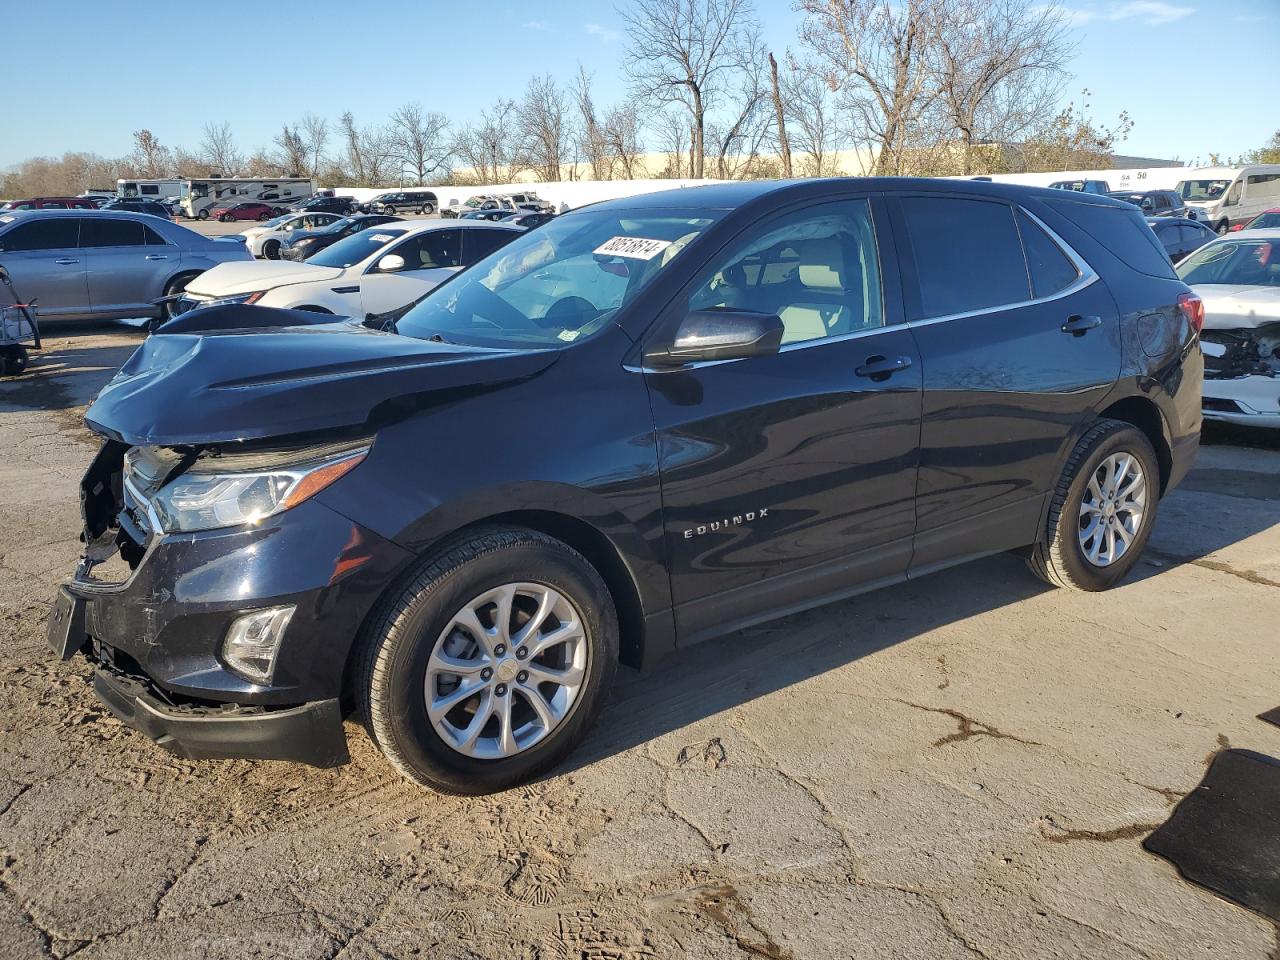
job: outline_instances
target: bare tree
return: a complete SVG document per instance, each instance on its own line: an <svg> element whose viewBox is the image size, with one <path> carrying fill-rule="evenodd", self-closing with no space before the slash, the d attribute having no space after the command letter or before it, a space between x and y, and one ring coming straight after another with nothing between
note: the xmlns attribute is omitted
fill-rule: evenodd
<svg viewBox="0 0 1280 960"><path fill-rule="evenodd" d="M517 106L510 99L499 99L490 109L482 111L479 124L462 128L454 140L453 149L459 159L470 168L470 177L481 183L496 183L515 178L520 166L516 148L517 144L512 133Z"/></svg>
<svg viewBox="0 0 1280 960"><path fill-rule="evenodd" d="M1060 8L1028 0L947 0L941 7L937 40L939 100L964 149L962 173L973 173L975 142L1020 140L1031 128L1052 116L1064 75L1064 66L1074 49L1067 36L1068 20Z"/></svg>
<svg viewBox="0 0 1280 960"><path fill-rule="evenodd" d="M609 162L609 176L613 178L615 169L623 179L634 179L642 175L641 160L643 149L640 131L641 124L634 103L627 103L610 110L604 120L601 132L605 152Z"/></svg>
<svg viewBox="0 0 1280 960"><path fill-rule="evenodd" d="M291 127L284 123L281 133L273 140L278 150L278 164L284 174L297 176L308 168L309 150L300 129L297 125Z"/></svg>
<svg viewBox="0 0 1280 960"><path fill-rule="evenodd" d="M309 175L313 178L318 177L323 163L329 136L329 129L327 120L309 112L304 117L301 124L302 132L307 151Z"/></svg>
<svg viewBox="0 0 1280 960"><path fill-rule="evenodd" d="M392 150L386 130L372 126L360 128L356 125L353 115L348 111L340 117L339 123L345 154L345 161L348 174L353 183L359 185L379 186L388 185L396 179L392 176L395 170Z"/></svg>
<svg viewBox="0 0 1280 960"><path fill-rule="evenodd" d="M1013 171L1039 171L1103 169L1111 165L1114 147L1126 138L1134 125L1127 112L1121 112L1114 125L1108 126L1093 120L1089 103L1091 93L1087 89L1082 92L1080 104L1070 103L1046 124L1044 128L1024 143L1008 148L1006 166Z"/></svg>
<svg viewBox="0 0 1280 960"><path fill-rule="evenodd" d="M797 7L805 14L800 37L822 63L833 86L841 92L843 105L866 141L877 151L876 172L883 175L903 172L906 151L928 143L922 136L931 129L925 118L939 96L936 80L936 49L939 27L939 10L942 0L799 0Z"/></svg>
<svg viewBox="0 0 1280 960"><path fill-rule="evenodd" d="M209 168L209 173L224 176L233 176L242 171L243 158L236 146L231 124L225 121L220 124L206 123L203 129L203 136L199 146L199 153Z"/></svg>
<svg viewBox="0 0 1280 960"><path fill-rule="evenodd" d="M763 73L765 57L763 49L753 45L743 60L743 68L738 72L739 86L722 96L722 108L707 129L707 137L714 150L716 176L723 180L758 176L760 148L771 128L767 93Z"/></svg>
<svg viewBox="0 0 1280 960"><path fill-rule="evenodd" d="M667 155L667 165L662 174L669 178L684 178L686 170L686 161L690 160L689 149L691 128L684 111L668 109L658 115L653 125L656 134L659 151Z"/></svg>
<svg viewBox="0 0 1280 960"><path fill-rule="evenodd" d="M606 135L604 127L597 115L590 89L591 77L580 62L579 69L572 90L578 113L577 135L579 155L590 165L592 180L604 180L612 177L612 165L606 153Z"/></svg>
<svg viewBox="0 0 1280 960"><path fill-rule="evenodd" d="M420 103L414 102L400 107L391 117L391 144L402 169L409 172L417 185L425 184L427 178L447 169L452 150L446 139L448 120L442 113L425 111Z"/></svg>
<svg viewBox="0 0 1280 960"><path fill-rule="evenodd" d="M790 179L793 175L792 159L786 127L786 118L780 89L778 65L774 55L771 51L768 55L771 78L771 89L775 113L776 131L776 138L782 165L783 176Z"/></svg>
<svg viewBox="0 0 1280 960"><path fill-rule="evenodd" d="M134 155L135 162L140 169L139 176L149 179L166 178L172 171L172 157L169 149L161 144L157 137L148 129L134 131L133 138L135 146Z"/></svg>
<svg viewBox="0 0 1280 960"><path fill-rule="evenodd" d="M808 177L836 176L840 173L836 155L844 138L835 116L832 91L826 79L819 70L789 58L781 77L781 89L785 112L790 124L791 144L800 156L798 167L800 175Z"/></svg>
<svg viewBox="0 0 1280 960"><path fill-rule="evenodd" d="M518 133L518 154L523 163L543 182L561 181L562 164L568 162L572 139L570 111L567 95L550 75L531 78L514 115Z"/></svg>
<svg viewBox="0 0 1280 960"><path fill-rule="evenodd" d="M636 95L659 104L681 104L688 113L691 125L692 177L704 176L707 120L724 88L731 85L732 76L743 67L745 56L755 52L758 29L751 0L635 0L618 11L627 28L628 46L625 62Z"/></svg>

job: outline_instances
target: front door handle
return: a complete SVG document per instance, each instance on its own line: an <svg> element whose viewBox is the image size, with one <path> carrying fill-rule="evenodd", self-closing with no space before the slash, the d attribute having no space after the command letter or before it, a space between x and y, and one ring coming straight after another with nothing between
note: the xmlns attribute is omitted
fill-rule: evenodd
<svg viewBox="0 0 1280 960"><path fill-rule="evenodd" d="M855 374L860 377L865 377L877 382L886 380L895 373L907 369L913 364L909 357L900 356L891 358L877 355L867 358L864 364L855 369Z"/></svg>
<svg viewBox="0 0 1280 960"><path fill-rule="evenodd" d="M1062 332L1071 334L1076 337L1082 336L1090 330L1102 326L1102 319L1097 316L1084 316L1076 315L1068 318L1061 328Z"/></svg>
<svg viewBox="0 0 1280 960"><path fill-rule="evenodd" d="M165 260L169 259L168 255L149 254L143 259L150 261L156 261Z"/></svg>
<svg viewBox="0 0 1280 960"><path fill-rule="evenodd" d="M79 259L71 258L59 258L55 259L54 263L60 265L71 265L79 263Z"/></svg>

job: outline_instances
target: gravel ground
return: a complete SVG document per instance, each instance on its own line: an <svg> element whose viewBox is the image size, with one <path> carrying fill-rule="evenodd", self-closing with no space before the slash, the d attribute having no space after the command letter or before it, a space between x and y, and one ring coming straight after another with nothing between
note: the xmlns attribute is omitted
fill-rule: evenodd
<svg viewBox="0 0 1280 960"><path fill-rule="evenodd" d="M1170 865L1142 851L1140 841L1200 779L1210 755L1229 744L1280 756L1280 730L1253 718L1280 701L1276 640L1280 607L1280 443L1243 435L1212 434L1193 475L1162 504L1151 552L1128 584L1103 596L1048 590L1011 557L999 557L725 637L678 655L648 675L626 674L596 733L557 775L506 794L473 799L437 796L400 782L352 725L352 764L334 771L235 761L193 763L173 758L117 722L94 700L83 663L53 663L42 638L49 599L78 556L76 484L96 445L81 423L82 408L142 336L118 325L97 330L56 330L27 374L0 387L0 957L151 957L694 958L1214 958L1280 957L1272 924L1182 881Z"/></svg>

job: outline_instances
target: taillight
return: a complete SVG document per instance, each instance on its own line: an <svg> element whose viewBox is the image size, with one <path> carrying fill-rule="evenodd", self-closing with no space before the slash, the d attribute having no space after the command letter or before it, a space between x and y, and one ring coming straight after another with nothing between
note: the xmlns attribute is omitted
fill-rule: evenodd
<svg viewBox="0 0 1280 960"><path fill-rule="evenodd" d="M1201 333L1205 317L1205 309L1202 299L1194 293L1187 292L1178 296L1178 307L1192 328L1197 334Z"/></svg>

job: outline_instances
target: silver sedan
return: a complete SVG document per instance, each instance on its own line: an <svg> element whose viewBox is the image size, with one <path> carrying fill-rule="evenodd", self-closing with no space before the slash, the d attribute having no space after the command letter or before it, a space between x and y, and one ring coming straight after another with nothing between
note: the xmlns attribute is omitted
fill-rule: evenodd
<svg viewBox="0 0 1280 960"><path fill-rule="evenodd" d="M207 238L181 225L149 215L122 211L46 210L0 214L0 264L9 271L16 294L27 302L37 300L40 321L132 318L167 319L169 304L154 302L180 293L191 279L219 263L254 259L242 243Z"/></svg>

